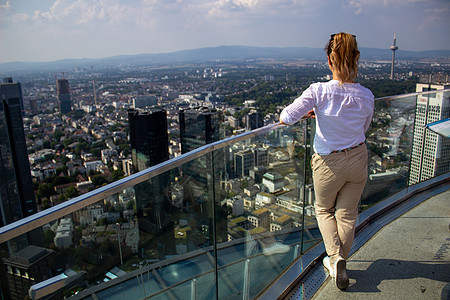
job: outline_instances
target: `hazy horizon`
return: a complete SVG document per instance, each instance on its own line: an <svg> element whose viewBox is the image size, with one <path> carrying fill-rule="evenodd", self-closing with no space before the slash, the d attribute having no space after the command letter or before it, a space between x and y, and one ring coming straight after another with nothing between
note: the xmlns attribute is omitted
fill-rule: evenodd
<svg viewBox="0 0 450 300"><path fill-rule="evenodd" d="M24 0L9 1L0 0L0 63L15 62L49 62L63 59L100 58L124 55L172 53L178 51L225 45L237 45L263 47L298 47L323 48L331 33L343 31L356 34L360 47L387 49L392 45L394 32L397 37L397 46L402 50L414 51L437 50L450 50L449 30L450 26L450 2L443 0L339 0L193 0L188 2L181 0L44 0L40 1Z"/></svg>

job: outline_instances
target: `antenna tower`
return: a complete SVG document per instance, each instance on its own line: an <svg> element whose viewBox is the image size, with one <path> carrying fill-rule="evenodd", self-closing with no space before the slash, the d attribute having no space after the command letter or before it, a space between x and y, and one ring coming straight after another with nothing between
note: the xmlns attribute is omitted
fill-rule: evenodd
<svg viewBox="0 0 450 300"><path fill-rule="evenodd" d="M395 55L395 51L399 48L396 45L396 36L394 32L394 37L393 44L390 48L391 51L392 49L392 61L391 68L390 79L393 80L394 76L394 67Z"/></svg>

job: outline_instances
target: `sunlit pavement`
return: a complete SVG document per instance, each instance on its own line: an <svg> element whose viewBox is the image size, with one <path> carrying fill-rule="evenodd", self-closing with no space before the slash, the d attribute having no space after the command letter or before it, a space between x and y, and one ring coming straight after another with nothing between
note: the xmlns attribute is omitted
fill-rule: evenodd
<svg viewBox="0 0 450 300"><path fill-rule="evenodd" d="M450 190L447 191L430 198L384 227L350 258L347 265L351 285L344 291L340 291L329 277L312 299L441 299L441 291L450 280Z"/></svg>

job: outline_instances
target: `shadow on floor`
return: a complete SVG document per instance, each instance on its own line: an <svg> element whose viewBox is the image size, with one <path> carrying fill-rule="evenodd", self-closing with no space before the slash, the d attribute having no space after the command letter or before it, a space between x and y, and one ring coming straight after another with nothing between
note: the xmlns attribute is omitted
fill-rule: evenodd
<svg viewBox="0 0 450 300"><path fill-rule="evenodd" d="M361 292L376 293L381 291L378 288L382 281L387 280L398 280L418 278L425 278L445 282L450 282L450 261L424 261L420 262L391 259L380 259L375 261L365 270L347 270L348 275L351 280L349 287L344 291L349 292Z"/></svg>

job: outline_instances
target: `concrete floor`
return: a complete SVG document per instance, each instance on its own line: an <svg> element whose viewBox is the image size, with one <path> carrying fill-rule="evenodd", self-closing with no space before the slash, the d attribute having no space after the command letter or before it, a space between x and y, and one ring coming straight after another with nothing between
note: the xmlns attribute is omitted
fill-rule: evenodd
<svg viewBox="0 0 450 300"><path fill-rule="evenodd" d="M350 285L346 290L340 291L329 277L312 299L431 299L441 299L441 293L446 283L450 282L450 190L446 191L425 201L383 228L350 258L347 264L348 274L350 278Z"/></svg>

